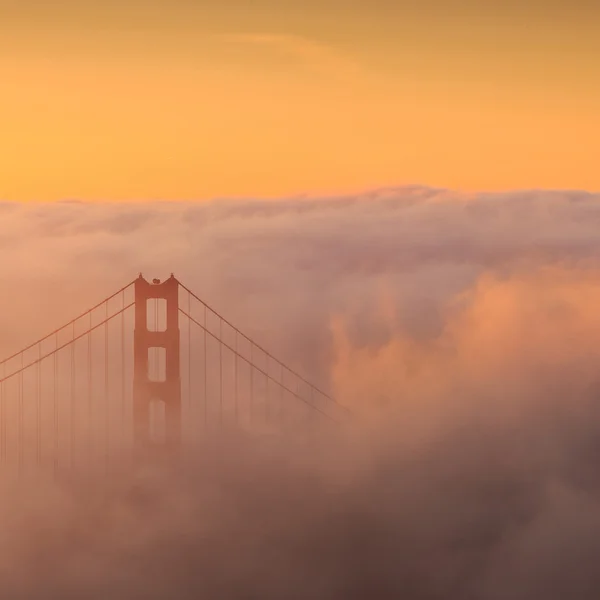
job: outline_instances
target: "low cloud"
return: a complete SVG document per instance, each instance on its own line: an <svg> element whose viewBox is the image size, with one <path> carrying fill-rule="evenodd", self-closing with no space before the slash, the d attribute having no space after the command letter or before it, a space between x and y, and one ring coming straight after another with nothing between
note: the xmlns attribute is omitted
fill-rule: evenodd
<svg viewBox="0 0 600 600"><path fill-rule="evenodd" d="M365 339L384 335L383 330L371 322L384 287L389 298L409 335L437 335L443 322L445 303L474 285L484 272L504 277L550 265L594 269L598 262L597 231L600 215L597 196L580 192L529 192L471 198L443 190L424 188L401 188L339 198L283 200L279 202L222 201L205 204L141 204L127 205L78 203L3 205L0 223L0 266L5 290L0 307L5 317L3 346L17 347L46 329L51 329L143 272L149 277L165 277L171 272L233 321L290 359L301 363L311 352L299 356L295 349L312 344L323 349L329 345L328 324L333 315L347 314Z"/></svg>
<svg viewBox="0 0 600 600"><path fill-rule="evenodd" d="M261 443L226 439L176 468L152 470L136 482L116 476L109 487L49 487L33 496L5 492L0 509L6 524L0 551L1 584L9 597L44 597L211 598L450 598L455 599L596 598L600 586L595 569L600 521L598 462L600 299L600 197L580 192L528 192L468 197L444 190L401 188L344 198L217 202L206 204L95 205L75 203L0 206L3 348L10 352L60 324L143 271L147 277L176 275L215 308L289 364L329 389L356 413L356 427L303 447L300 441L277 440Z"/></svg>

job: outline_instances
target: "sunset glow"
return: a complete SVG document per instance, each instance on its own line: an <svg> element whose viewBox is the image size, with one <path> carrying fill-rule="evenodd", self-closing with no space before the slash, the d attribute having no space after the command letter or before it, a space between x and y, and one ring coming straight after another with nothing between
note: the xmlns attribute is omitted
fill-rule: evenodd
<svg viewBox="0 0 600 600"><path fill-rule="evenodd" d="M228 196L265 198L308 193L327 193L415 183L466 190L524 188L600 189L600 171L597 167L600 139L600 26L594 9L572 7L567 15L556 9L479 8L432 2L415 11L395 2L359 1L350 5L333 0L297 3L264 0L258 3L218 2L62 2L58 11L32 0L16 3L0 0L0 166L0 198L14 200L52 200L76 198L90 200L203 199Z"/></svg>

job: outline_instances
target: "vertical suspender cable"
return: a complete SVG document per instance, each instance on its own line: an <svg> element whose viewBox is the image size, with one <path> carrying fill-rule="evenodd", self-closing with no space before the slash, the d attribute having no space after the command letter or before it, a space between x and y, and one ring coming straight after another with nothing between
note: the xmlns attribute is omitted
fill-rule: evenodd
<svg viewBox="0 0 600 600"><path fill-rule="evenodd" d="M219 412L219 423L221 427L223 423L223 370L222 363L223 359L222 350L223 346L222 331L222 318L219 321L219 367L220 389Z"/></svg>
<svg viewBox="0 0 600 600"><path fill-rule="evenodd" d="M235 420L236 426L238 423L238 361L238 333L235 329L235 342L234 365L234 387L235 385L234 394L234 410Z"/></svg>
<svg viewBox="0 0 600 600"><path fill-rule="evenodd" d="M204 426L206 430L208 423L208 409L207 388L208 390L207 381L207 316L207 312L206 305L204 305L204 327L203 334L204 356Z"/></svg>
<svg viewBox="0 0 600 600"><path fill-rule="evenodd" d="M89 457L90 463L93 459L93 454L94 448L93 439L94 435L93 426L93 383L92 338L92 314L90 311L89 322L89 330L87 336L87 384L88 416L88 421L87 432L89 437L88 441Z"/></svg>
<svg viewBox="0 0 600 600"><path fill-rule="evenodd" d="M59 450L58 427L59 429L58 404L58 375L59 371L58 366L58 335L56 332L55 337L55 351L53 354L53 365L54 369L53 386L53 411L54 433L54 475L56 476L58 468L58 462L59 458L58 454Z"/></svg>
<svg viewBox="0 0 600 600"><path fill-rule="evenodd" d="M19 393L18 402L18 468L19 476L22 476L24 453L23 409L24 410L23 404L24 384L23 372L24 364L24 354L22 351L21 356L21 367L18 378L18 389Z"/></svg>
<svg viewBox="0 0 600 600"><path fill-rule="evenodd" d="M5 389L6 367L6 363L3 363L3 370L2 381L0 384L0 459L3 464L6 460L6 405L5 407L6 399Z"/></svg>
<svg viewBox="0 0 600 600"><path fill-rule="evenodd" d="M72 340L70 346L70 359L71 364L70 369L71 373L70 384L70 404L71 402L70 411L71 424L70 447L70 462L72 469L74 464L75 442L75 407L76 403L75 396L75 339L76 335L75 328L75 322L73 322L72 331Z"/></svg>
<svg viewBox="0 0 600 600"><path fill-rule="evenodd" d="M254 408L254 379L253 375L254 371L253 354L253 343L254 342L250 341L250 397L249 416L251 424L253 420Z"/></svg>
<svg viewBox="0 0 600 600"><path fill-rule="evenodd" d="M270 381L269 372L270 362L269 357L270 356L266 355L265 381L265 422L269 423L270 412L269 397L269 385Z"/></svg>
<svg viewBox="0 0 600 600"><path fill-rule="evenodd" d="M41 465L41 381L42 377L41 350L41 342L38 345L38 360L36 370L37 377L36 378L36 424L35 426L36 430L36 459L38 466Z"/></svg>
<svg viewBox="0 0 600 600"><path fill-rule="evenodd" d="M125 424L126 422L126 377L125 373L126 369L125 358L125 290L122 293L122 303L121 324L121 426L120 424L121 432L121 443L124 443L124 440L126 428Z"/></svg>
<svg viewBox="0 0 600 600"><path fill-rule="evenodd" d="M279 415L278 419L280 426L284 420L283 409L284 411L284 384L285 386L284 377L284 369L283 364L281 364L280 371L280 378L281 384L280 391L279 406L278 415Z"/></svg>
<svg viewBox="0 0 600 600"><path fill-rule="evenodd" d="M106 302L105 307L104 339L104 388L105 420L105 467L108 471L109 461L109 445L110 441L109 434L109 421L110 417L109 394L109 360L108 327L108 302Z"/></svg>
<svg viewBox="0 0 600 600"><path fill-rule="evenodd" d="M187 422L189 423L189 427L192 427L192 423L195 422L191 419L192 411L192 387L191 378L192 360L191 337L191 332L192 322L188 317L187 321L188 335L188 374L188 391L187 389L188 397L188 415ZM191 315L191 295L188 291L188 315L192 316ZM194 432L190 432L190 436L192 436Z"/></svg>

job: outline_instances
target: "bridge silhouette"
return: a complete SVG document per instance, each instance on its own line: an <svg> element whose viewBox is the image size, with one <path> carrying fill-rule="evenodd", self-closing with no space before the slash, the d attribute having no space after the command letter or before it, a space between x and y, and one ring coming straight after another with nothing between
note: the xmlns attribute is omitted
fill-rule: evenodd
<svg viewBox="0 0 600 600"><path fill-rule="evenodd" d="M20 475L46 468L54 472L100 465L108 467L155 450L171 453L184 446L189 447L225 430L235 430L250 435L304 435L344 421L349 411L238 329L174 277L149 282L141 276L59 328L0 362L0 468Z"/></svg>

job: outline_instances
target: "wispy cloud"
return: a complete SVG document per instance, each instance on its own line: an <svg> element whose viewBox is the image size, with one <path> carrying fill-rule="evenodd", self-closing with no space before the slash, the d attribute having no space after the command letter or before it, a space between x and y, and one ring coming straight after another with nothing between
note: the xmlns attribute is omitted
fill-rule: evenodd
<svg viewBox="0 0 600 600"><path fill-rule="evenodd" d="M364 69L360 60L331 45L298 35L288 34L240 33L225 33L213 36L214 39L223 43L242 46L249 45L262 48L273 53L286 56L293 61L308 67L312 70L338 78L350 77L358 74Z"/></svg>

